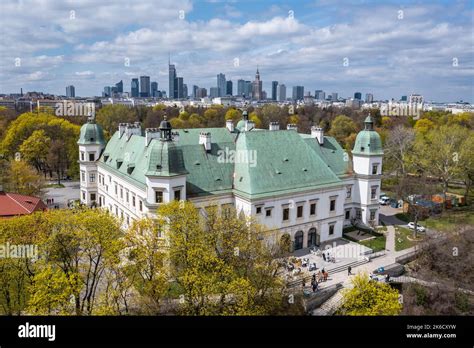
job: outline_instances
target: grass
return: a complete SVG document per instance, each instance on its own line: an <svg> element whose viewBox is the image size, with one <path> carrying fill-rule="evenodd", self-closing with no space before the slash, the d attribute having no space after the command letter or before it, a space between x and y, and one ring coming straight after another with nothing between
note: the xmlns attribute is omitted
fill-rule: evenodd
<svg viewBox="0 0 474 348"><path fill-rule="evenodd" d="M380 250L385 250L386 241L386 237L384 236L379 236L372 239L364 241L360 241L359 243L367 247L372 249L375 252L382 251Z"/></svg>
<svg viewBox="0 0 474 348"><path fill-rule="evenodd" d="M410 240L409 241L408 237L413 238L413 231L407 228L396 226L395 229L395 249L396 251L400 251L414 246L415 245L419 242ZM424 238L422 234L418 233L417 236L420 240Z"/></svg>
<svg viewBox="0 0 474 348"><path fill-rule="evenodd" d="M434 216L427 219L422 223L425 227L436 230L444 232L449 232L455 230L462 225L474 225L474 212L470 209L466 208L462 210L447 210L439 216Z"/></svg>

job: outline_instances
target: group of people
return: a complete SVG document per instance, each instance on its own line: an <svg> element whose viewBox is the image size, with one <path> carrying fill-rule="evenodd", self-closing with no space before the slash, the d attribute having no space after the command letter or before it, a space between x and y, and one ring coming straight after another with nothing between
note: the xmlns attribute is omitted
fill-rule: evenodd
<svg viewBox="0 0 474 348"><path fill-rule="evenodd" d="M327 271L326 272L324 268L323 269L318 272L319 273L314 273L312 274L311 283L311 287L314 293L315 292L318 290L320 282L327 281L329 275ZM306 285L304 277L303 279L303 283L302 284L304 289Z"/></svg>
<svg viewBox="0 0 474 348"><path fill-rule="evenodd" d="M335 256L332 255L328 252L324 252L323 251L322 256L325 262L331 262L335 263L336 261Z"/></svg>
<svg viewBox="0 0 474 348"><path fill-rule="evenodd" d="M54 204L54 199L53 198L49 198L45 201L47 201L47 205L51 205Z"/></svg>

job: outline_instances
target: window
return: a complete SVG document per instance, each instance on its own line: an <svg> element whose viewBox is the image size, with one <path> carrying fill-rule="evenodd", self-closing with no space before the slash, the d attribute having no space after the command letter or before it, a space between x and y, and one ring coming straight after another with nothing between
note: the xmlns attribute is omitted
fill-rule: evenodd
<svg viewBox="0 0 474 348"><path fill-rule="evenodd" d="M95 201L96 199L96 194L95 193L91 193L90 196L91 201Z"/></svg>
<svg viewBox="0 0 474 348"><path fill-rule="evenodd" d="M372 186L371 189L371 199L376 199L377 195L377 190L378 186Z"/></svg>
<svg viewBox="0 0 474 348"><path fill-rule="evenodd" d="M370 210L370 219L371 221L375 220L376 214L376 210Z"/></svg>
<svg viewBox="0 0 474 348"><path fill-rule="evenodd" d="M316 215L316 203L311 203L310 206L310 215Z"/></svg>
<svg viewBox="0 0 474 348"><path fill-rule="evenodd" d="M109 183L111 183L111 176L109 174L108 179L109 177Z"/></svg>
<svg viewBox="0 0 474 348"><path fill-rule="evenodd" d="M135 195L132 195L132 206L135 207Z"/></svg>
<svg viewBox="0 0 474 348"><path fill-rule="evenodd" d="M345 219L348 220L350 219L350 210L346 210L345 213Z"/></svg>
<svg viewBox="0 0 474 348"><path fill-rule="evenodd" d="M374 175L378 174L378 164L374 164L372 167L372 175Z"/></svg>
<svg viewBox="0 0 474 348"><path fill-rule="evenodd" d="M262 208L263 207L259 206L257 207L256 208L256 214L258 215L262 213Z"/></svg>
<svg viewBox="0 0 474 348"><path fill-rule="evenodd" d="M141 212L143 208L143 204L141 200L139 202L139 209Z"/></svg>
<svg viewBox="0 0 474 348"><path fill-rule="evenodd" d="M284 209L283 207L283 221L285 221L289 220L289 207L285 207Z"/></svg>
<svg viewBox="0 0 474 348"><path fill-rule="evenodd" d="M85 182L86 181L85 172L83 171L81 171L81 181Z"/></svg>
<svg viewBox="0 0 474 348"><path fill-rule="evenodd" d="M356 209L356 218L360 220L362 217L362 213L361 209Z"/></svg>
<svg viewBox="0 0 474 348"><path fill-rule="evenodd" d="M86 196L86 195L84 191L82 193L82 198L85 202Z"/></svg>
<svg viewBox="0 0 474 348"><path fill-rule="evenodd" d="M265 213L266 217L271 217L272 213L272 208L266 208Z"/></svg>
<svg viewBox="0 0 474 348"><path fill-rule="evenodd" d="M89 161L94 161L95 159L95 154L93 153L89 153Z"/></svg>
<svg viewBox="0 0 474 348"><path fill-rule="evenodd" d="M120 198L123 199L123 187L120 187Z"/></svg>
<svg viewBox="0 0 474 348"><path fill-rule="evenodd" d="M155 191L155 203L162 203L163 201L163 192L161 191Z"/></svg>
<svg viewBox="0 0 474 348"><path fill-rule="evenodd" d="M91 173L90 176L90 182L93 183L95 182L95 173Z"/></svg>
<svg viewBox="0 0 474 348"><path fill-rule="evenodd" d="M329 225L329 235L333 235L334 233L334 229L335 225Z"/></svg>
<svg viewBox="0 0 474 348"><path fill-rule="evenodd" d="M129 201L129 192L127 189L126 194L126 203L130 202Z"/></svg>
<svg viewBox="0 0 474 348"><path fill-rule="evenodd" d="M346 198L351 198L352 186L347 186L346 193Z"/></svg>
<svg viewBox="0 0 474 348"><path fill-rule="evenodd" d="M331 199L330 204L330 211L335 211L336 201L336 199Z"/></svg>
<svg viewBox="0 0 474 348"><path fill-rule="evenodd" d="M85 155L83 151L80 152L81 157L81 161L84 161L85 157Z"/></svg>
<svg viewBox="0 0 474 348"><path fill-rule="evenodd" d="M115 194L117 197L118 193L118 187L116 182L115 184Z"/></svg>
<svg viewBox="0 0 474 348"><path fill-rule="evenodd" d="M304 206L302 205L298 206L297 207L297 218L302 218L303 216L303 210Z"/></svg>
<svg viewBox="0 0 474 348"><path fill-rule="evenodd" d="M181 190L174 190L174 200L180 201L181 199Z"/></svg>

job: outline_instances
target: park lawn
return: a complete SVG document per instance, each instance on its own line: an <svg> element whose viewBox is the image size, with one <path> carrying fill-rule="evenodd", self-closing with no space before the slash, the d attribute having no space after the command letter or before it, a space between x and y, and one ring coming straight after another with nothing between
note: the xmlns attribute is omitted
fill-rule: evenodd
<svg viewBox="0 0 474 348"><path fill-rule="evenodd" d="M427 219L422 222L422 225L430 229L445 232L449 232L455 230L462 225L474 225L474 213L472 210L454 211L447 210L440 215L442 216L434 216Z"/></svg>
<svg viewBox="0 0 474 348"><path fill-rule="evenodd" d="M395 215L398 219L403 221L407 223L411 221L410 219L410 215L407 213L399 213L395 214Z"/></svg>
<svg viewBox="0 0 474 348"><path fill-rule="evenodd" d="M413 238L413 231L407 228L396 226L395 229L395 251L399 251L415 246L419 241L418 242L410 240L407 237ZM418 233L418 238L422 238L425 236L422 234Z"/></svg>
<svg viewBox="0 0 474 348"><path fill-rule="evenodd" d="M360 241L359 243L367 247L372 249L375 252L382 251L380 250L385 250L386 241L386 237L384 236L379 236L372 239L364 241Z"/></svg>

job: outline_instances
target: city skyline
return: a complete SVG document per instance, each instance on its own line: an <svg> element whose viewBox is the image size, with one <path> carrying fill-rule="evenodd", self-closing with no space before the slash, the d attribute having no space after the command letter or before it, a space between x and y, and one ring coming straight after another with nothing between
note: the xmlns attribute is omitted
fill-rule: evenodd
<svg viewBox="0 0 474 348"><path fill-rule="evenodd" d="M286 1L275 1L271 3L180 1L164 1L159 8L148 2L135 6L125 3L95 5L80 1L73 5L28 1L1 3L5 24L2 29L4 40L0 43L3 53L0 65L0 93L16 93L36 90L62 95L67 85L75 85L76 96L99 96L104 87L123 80L125 92L129 89L131 79L147 75L167 92L169 51L171 55L171 62L180 73L188 87L195 85L209 89L216 86L216 75L222 73L236 84L239 79L253 82L257 65L262 75L263 90L272 95L272 81L277 81L289 87L304 86L305 91L323 90L327 93L337 92L341 96L350 97L354 92L375 93L375 99L389 99L420 92L427 100L444 101L473 101L472 79L474 74L473 49L470 25L473 3L440 1L411 5L405 1L380 4L370 1L353 4L343 1L333 5L325 2L301 3ZM43 17L24 10L34 6L44 8ZM109 12L100 11L105 5Z"/></svg>

